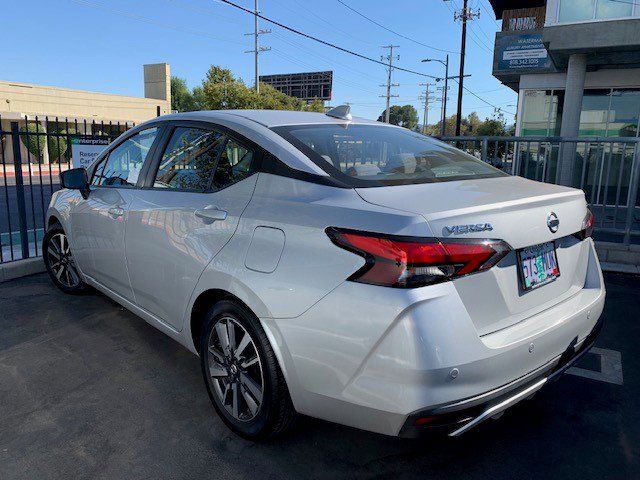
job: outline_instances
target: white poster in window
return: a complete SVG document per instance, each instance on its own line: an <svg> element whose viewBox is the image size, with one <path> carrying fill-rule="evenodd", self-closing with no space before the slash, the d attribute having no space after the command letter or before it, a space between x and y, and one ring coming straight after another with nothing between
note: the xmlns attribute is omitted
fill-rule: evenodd
<svg viewBox="0 0 640 480"><path fill-rule="evenodd" d="M110 141L106 138L89 138L71 137L72 155L72 164L74 168L85 167L83 168L88 168L102 151L109 145Z"/></svg>

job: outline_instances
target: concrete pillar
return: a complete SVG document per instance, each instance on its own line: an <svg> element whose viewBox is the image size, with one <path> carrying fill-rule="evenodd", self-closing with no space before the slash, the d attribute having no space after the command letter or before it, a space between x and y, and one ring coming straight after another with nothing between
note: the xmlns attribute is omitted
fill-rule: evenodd
<svg viewBox="0 0 640 480"><path fill-rule="evenodd" d="M577 137L579 133L580 118L582 106L586 74L587 58L586 54L574 54L569 57L566 79L566 85L560 135L564 138L573 137ZM570 185L572 181L573 170L576 160L576 143L565 143L562 148L558 164L556 179L559 184L566 185Z"/></svg>
<svg viewBox="0 0 640 480"><path fill-rule="evenodd" d="M164 100L170 102L171 100L170 80L171 76L169 64L164 63L152 64L143 65L144 73L144 84L145 98Z"/></svg>

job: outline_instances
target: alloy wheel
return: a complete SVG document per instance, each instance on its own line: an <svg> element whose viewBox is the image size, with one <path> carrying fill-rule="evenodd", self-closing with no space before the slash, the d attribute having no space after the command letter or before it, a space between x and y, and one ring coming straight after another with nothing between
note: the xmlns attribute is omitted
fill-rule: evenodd
<svg viewBox="0 0 640 480"><path fill-rule="evenodd" d="M218 320L211 330L208 342L207 359L209 380L220 402L228 413L235 419L244 422L252 420L258 414L264 393L264 381L261 362L256 346L248 332L237 320L229 316L224 316Z"/></svg>
<svg viewBox="0 0 640 480"><path fill-rule="evenodd" d="M82 281L78 271L70 249L68 239L64 233L57 233L53 235L48 243L46 255L51 269L53 273L59 282L66 287L71 288L79 286Z"/></svg>

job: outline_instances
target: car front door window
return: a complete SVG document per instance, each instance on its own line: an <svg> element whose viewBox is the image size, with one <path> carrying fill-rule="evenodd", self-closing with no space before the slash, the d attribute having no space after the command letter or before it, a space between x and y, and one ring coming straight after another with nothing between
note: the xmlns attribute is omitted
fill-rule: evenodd
<svg viewBox="0 0 640 480"><path fill-rule="evenodd" d="M111 187L131 187L136 185L141 169L158 133L158 128L154 127L142 131L126 140L111 151L105 161L103 165L98 166L92 180L92 185L96 186Z"/></svg>

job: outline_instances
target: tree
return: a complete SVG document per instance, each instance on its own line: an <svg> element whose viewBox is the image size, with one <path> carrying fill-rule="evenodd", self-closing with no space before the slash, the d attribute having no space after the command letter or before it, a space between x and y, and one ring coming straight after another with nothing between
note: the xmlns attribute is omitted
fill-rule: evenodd
<svg viewBox="0 0 640 480"><path fill-rule="evenodd" d="M507 134L506 126L504 122L497 119L492 119L488 118L479 125L477 129L476 134L480 136L506 136Z"/></svg>
<svg viewBox="0 0 640 480"><path fill-rule="evenodd" d="M259 93L249 87L239 78L235 78L230 70L217 66L211 66L202 85L201 92L198 93L204 108L213 110L236 109L265 109L310 111L323 112L324 108L322 102L317 100L309 104L299 99L287 95L266 84L261 84Z"/></svg>
<svg viewBox="0 0 640 480"><path fill-rule="evenodd" d="M411 105L407 105L401 106L395 105L390 107L390 111L389 122L394 125L402 126L411 130L414 130L418 124L419 119L417 110ZM386 112L386 108L379 117L377 121L384 121Z"/></svg>
<svg viewBox="0 0 640 480"><path fill-rule="evenodd" d="M197 110L194 95L187 86L185 79L172 76L170 84L171 90L171 107L172 111L184 112Z"/></svg>

